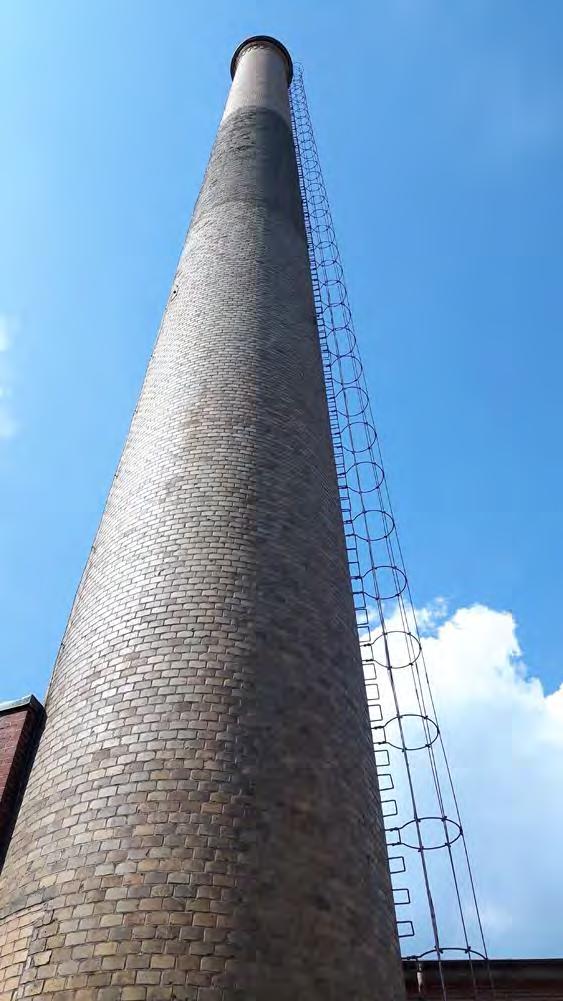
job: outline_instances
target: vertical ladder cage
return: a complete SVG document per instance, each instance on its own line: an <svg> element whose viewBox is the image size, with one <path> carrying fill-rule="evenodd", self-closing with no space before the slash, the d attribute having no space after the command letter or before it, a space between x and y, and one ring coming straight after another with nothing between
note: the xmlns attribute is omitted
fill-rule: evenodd
<svg viewBox="0 0 563 1001"><path fill-rule="evenodd" d="M398 931L404 960L415 965L420 995L424 994L424 962L434 960L444 1001L448 992L446 958L466 959L469 996L478 1001L495 996L480 914L458 803L438 721L418 625L399 540L350 308L343 270L306 97L302 67L296 66L290 93L292 123L311 268L312 281L340 497L384 820Z"/></svg>

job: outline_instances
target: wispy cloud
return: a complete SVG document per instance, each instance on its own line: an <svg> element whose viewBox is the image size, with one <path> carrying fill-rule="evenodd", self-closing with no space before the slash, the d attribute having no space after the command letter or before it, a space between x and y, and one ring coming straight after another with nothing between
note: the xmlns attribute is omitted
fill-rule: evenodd
<svg viewBox="0 0 563 1001"><path fill-rule="evenodd" d="M10 362L10 352L17 327L15 319L4 314L0 314L0 439L10 439L17 433L17 423L14 416L12 405L12 390L13 380Z"/></svg>
<svg viewBox="0 0 563 1001"><path fill-rule="evenodd" d="M6 352L10 346L11 342L10 331L11 324L7 316L0 314L0 352Z"/></svg>

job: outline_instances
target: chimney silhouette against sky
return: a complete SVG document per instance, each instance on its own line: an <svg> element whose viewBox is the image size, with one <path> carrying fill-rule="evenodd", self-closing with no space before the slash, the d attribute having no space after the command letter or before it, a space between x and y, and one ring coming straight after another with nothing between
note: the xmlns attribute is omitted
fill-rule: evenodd
<svg viewBox="0 0 563 1001"><path fill-rule="evenodd" d="M233 83L120 463L70 617L48 694L46 726L0 881L0 999L75 999L79 1001L164 1001L168 999L290 1001L401 1001L404 989L375 765L341 515L288 99L292 60L280 42L260 36L242 43L232 60Z"/></svg>

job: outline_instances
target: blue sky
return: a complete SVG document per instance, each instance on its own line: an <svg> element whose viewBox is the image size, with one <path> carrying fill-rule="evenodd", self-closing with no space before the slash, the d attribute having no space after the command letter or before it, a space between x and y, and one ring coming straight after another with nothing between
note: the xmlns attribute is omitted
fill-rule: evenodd
<svg viewBox="0 0 563 1001"><path fill-rule="evenodd" d="M352 305L415 599L423 608L444 597L454 626L458 609L484 608L505 631L501 654L475 647L482 663L513 665L553 693L563 681L563 615L560 440L563 192L563 66L560 59L563 10L558 0L455 0L363 0L343 5L341 0L204 2L129 0L43 3L0 1L2 158L0 258L0 699L44 692L74 593L122 446L228 88L230 56L241 38L257 32L276 34L304 66L308 93L350 291ZM557 943L530 923L519 931L522 951L557 951Z"/></svg>

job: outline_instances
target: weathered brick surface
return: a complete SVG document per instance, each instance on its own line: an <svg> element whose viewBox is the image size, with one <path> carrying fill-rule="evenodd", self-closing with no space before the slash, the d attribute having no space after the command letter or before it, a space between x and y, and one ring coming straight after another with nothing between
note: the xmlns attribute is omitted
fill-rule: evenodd
<svg viewBox="0 0 563 1001"><path fill-rule="evenodd" d="M241 103L225 118L211 160L120 465L76 601L50 688L47 726L0 886L0 897L10 929L35 915L25 959L5 963L0 998L75 998L80 1001L193 999L197 1001L398 1000L403 992L378 795L344 543L290 130L278 111ZM269 52L273 73L284 79L278 55Z"/></svg>

